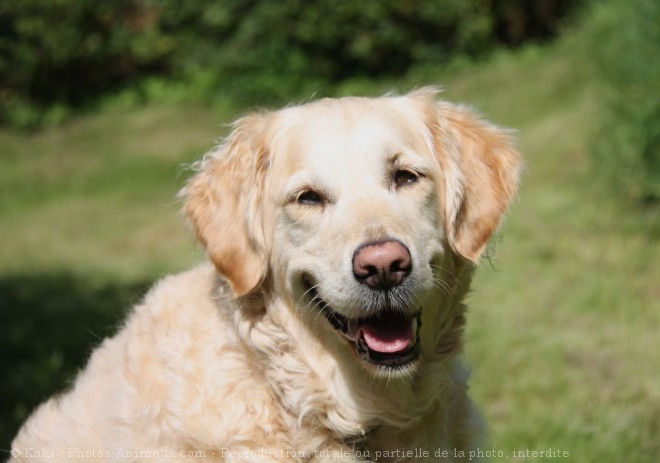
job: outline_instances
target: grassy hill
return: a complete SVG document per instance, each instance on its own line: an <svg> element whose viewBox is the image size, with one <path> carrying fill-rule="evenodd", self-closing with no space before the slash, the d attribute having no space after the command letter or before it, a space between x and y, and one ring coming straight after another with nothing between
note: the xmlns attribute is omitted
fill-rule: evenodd
<svg viewBox="0 0 660 463"><path fill-rule="evenodd" d="M459 66L452 70L426 69L414 72L401 82L349 82L337 93L377 94L395 87L403 91L418 85L439 84L446 88L445 99L471 103L493 121L515 129L527 164L519 198L477 275L468 323L467 356L473 368L472 393L489 421L491 446L512 458L515 451L559 449L571 453L567 461L654 462L660 452L660 285L660 248L655 215L631 207L609 192L594 175L590 156L603 106L592 80L592 71L574 51L575 44L567 39L554 46L498 54L484 64ZM200 156L245 108L213 108L181 103L124 109L117 107L33 134L0 131L0 316L5 332L0 343L3 380L0 384L0 448L7 448L14 431L36 403L67 386L93 345L113 331L126 309L156 277L181 270L202 259L178 213L175 195L187 175L185 165ZM551 459L529 456L517 461L547 461Z"/></svg>

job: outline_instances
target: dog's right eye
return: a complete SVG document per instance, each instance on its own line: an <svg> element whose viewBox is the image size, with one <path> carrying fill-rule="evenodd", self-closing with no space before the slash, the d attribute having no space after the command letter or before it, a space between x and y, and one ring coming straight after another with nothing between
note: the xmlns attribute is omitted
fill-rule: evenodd
<svg viewBox="0 0 660 463"><path fill-rule="evenodd" d="M316 192L312 190L307 190L302 192L302 193L298 195L297 200L298 204L310 206L316 206L323 205L325 200L324 200L323 196Z"/></svg>
<svg viewBox="0 0 660 463"><path fill-rule="evenodd" d="M394 183L397 188L415 183L418 181L418 175L408 170L400 169L395 172L393 177Z"/></svg>

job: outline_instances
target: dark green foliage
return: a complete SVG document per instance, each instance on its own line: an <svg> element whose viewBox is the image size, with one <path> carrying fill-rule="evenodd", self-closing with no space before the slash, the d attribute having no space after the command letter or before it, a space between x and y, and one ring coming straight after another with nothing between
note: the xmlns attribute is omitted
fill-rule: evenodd
<svg viewBox="0 0 660 463"><path fill-rule="evenodd" d="M451 0L434 1L412 0L368 0L357 2L322 0L226 0L214 2L205 0L124 0L102 1L76 0L0 0L0 121L26 125L63 114L69 109L89 105L102 95L131 85L140 91L139 83L153 76L187 82L211 94L219 89L244 99L243 103L271 103L310 92L340 79L369 76L399 76L415 64L444 64L458 56L477 57L483 55L499 44L517 44L526 40L547 38L557 31L561 19L579 0L507 0L503 2Z"/></svg>
<svg viewBox="0 0 660 463"><path fill-rule="evenodd" d="M134 284L123 286L101 286L68 274L57 275L30 275L3 277L0 281L0 324L3 328L3 334L0 338L0 369L3 373L0 386L0 449L8 449L10 441L34 407L58 390L63 391L73 380L78 370L82 368L89 352L107 336L114 332L127 307L138 299L146 288L147 284Z"/></svg>
<svg viewBox="0 0 660 463"><path fill-rule="evenodd" d="M24 109L14 116L18 123L29 123L40 115L34 112L52 105L80 107L101 93L111 91L136 81L143 76L167 70L169 57L173 52L174 46L171 39L160 32L156 12L130 0L117 0L110 2L79 0L2 0L0 8L0 103L2 108L0 118L8 118L14 108Z"/></svg>
<svg viewBox="0 0 660 463"><path fill-rule="evenodd" d="M494 22L494 33L498 42L513 45L518 45L531 39L540 40L551 38L557 33L559 27L567 14L585 2L572 0L498 0L490 2L489 8L492 9L491 15Z"/></svg>
<svg viewBox="0 0 660 463"><path fill-rule="evenodd" d="M660 197L660 4L655 0L631 0L626 2L610 1L597 3L586 31L590 56L596 60L598 77L605 84L604 95L605 122L594 151L594 161L598 170L603 173L616 194L621 194L647 205L658 204Z"/></svg>

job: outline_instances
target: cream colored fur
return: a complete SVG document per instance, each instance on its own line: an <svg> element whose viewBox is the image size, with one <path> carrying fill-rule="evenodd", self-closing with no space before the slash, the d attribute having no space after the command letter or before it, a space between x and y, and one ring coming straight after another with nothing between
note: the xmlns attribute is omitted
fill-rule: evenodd
<svg viewBox="0 0 660 463"><path fill-rule="evenodd" d="M97 348L71 390L41 405L20 431L13 444L14 461L192 461L190 455L209 461L301 461L320 462L395 461L418 461L399 452L428 450L432 462L437 451L447 451L449 462L457 452L475 448L482 438L482 424L467 395L467 372L460 358L465 308L462 301L468 290L473 268L516 190L519 160L505 132L478 119L467 109L437 100L435 90L428 88L403 96L325 100L242 118L224 143L197 164L198 172L183 189L184 209L212 262L159 281L130 315L120 332ZM351 269L351 255L361 243L393 237L410 248L415 304L422 308L421 353L417 364L401 373L382 371L359 360L347 342L308 300L301 276L313 273L319 294L339 312L350 317L360 317L359 288ZM391 170L402 168L420 174L416 183L401 189L391 186ZM296 199L310 188L322 194L325 202L319 206L307 206Z"/></svg>

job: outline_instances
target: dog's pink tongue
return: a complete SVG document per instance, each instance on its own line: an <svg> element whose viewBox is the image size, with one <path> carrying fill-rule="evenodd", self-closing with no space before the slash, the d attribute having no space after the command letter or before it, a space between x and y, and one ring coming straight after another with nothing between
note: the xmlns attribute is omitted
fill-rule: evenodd
<svg viewBox="0 0 660 463"><path fill-rule="evenodd" d="M403 322L399 321L398 323L388 323L386 322L374 324L365 324L361 327L365 342L371 350L382 353L395 353L403 351L413 342L413 330L411 322Z"/></svg>

